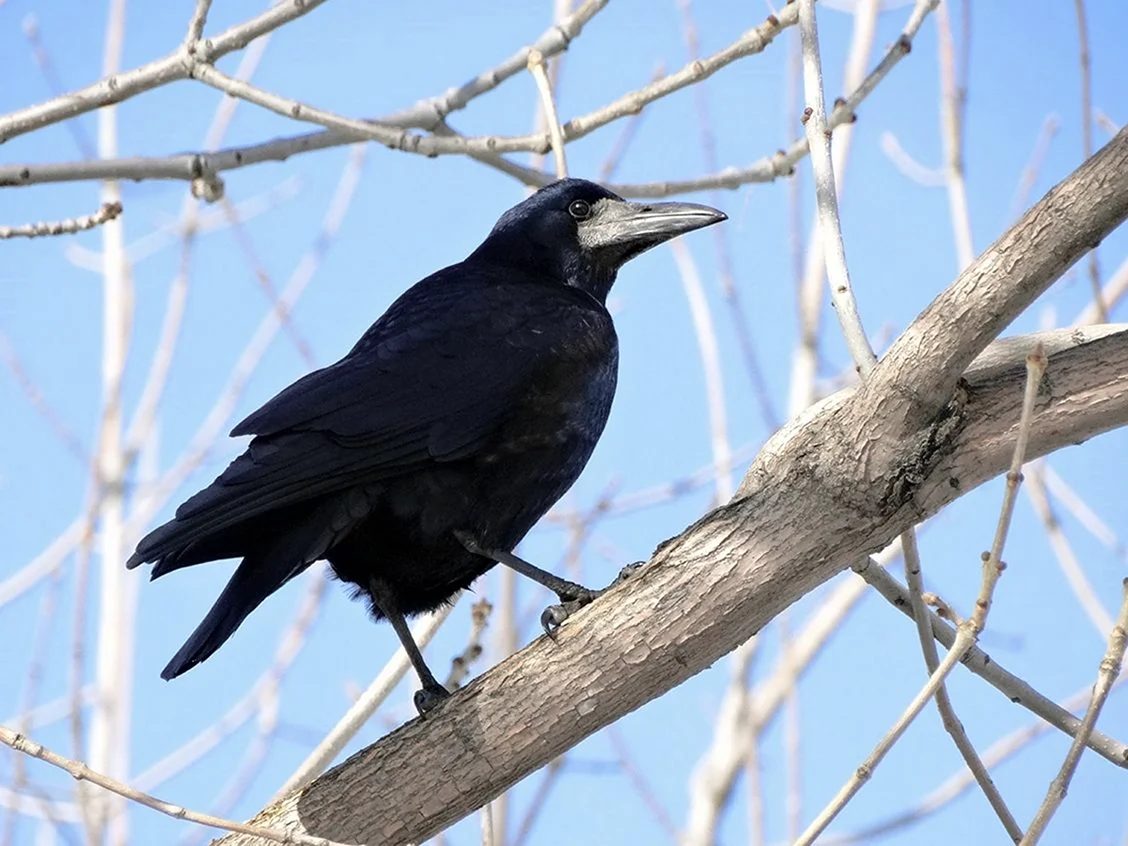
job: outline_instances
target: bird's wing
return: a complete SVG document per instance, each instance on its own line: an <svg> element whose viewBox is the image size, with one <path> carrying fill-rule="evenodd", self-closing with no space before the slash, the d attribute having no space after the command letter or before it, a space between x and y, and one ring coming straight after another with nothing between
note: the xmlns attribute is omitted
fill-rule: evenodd
<svg viewBox="0 0 1128 846"><path fill-rule="evenodd" d="M232 435L255 434L250 446L211 485L179 506L175 520L143 539L129 565L151 561L189 543L275 510L407 472L421 464L454 459L472 452L506 419L532 384L541 361L574 330L575 311L558 297L545 296L543 286L486 285L455 267L421 282L397 301L342 361L301 378L237 426Z"/></svg>

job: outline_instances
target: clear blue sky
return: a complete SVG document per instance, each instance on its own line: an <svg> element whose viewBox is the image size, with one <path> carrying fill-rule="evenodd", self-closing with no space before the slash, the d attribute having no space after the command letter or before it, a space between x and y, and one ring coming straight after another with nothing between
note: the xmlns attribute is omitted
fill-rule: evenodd
<svg viewBox="0 0 1128 846"><path fill-rule="evenodd" d="M462 82L539 36L551 18L549 0L391 4L334 0L273 37L255 83L351 117L388 113ZM394 297L415 280L464 256L525 190L510 178L463 159L413 157L372 146L352 209L293 318L320 364L342 355ZM945 193L907 180L880 151L883 131L928 167L941 162L934 22L928 22L909 55L861 109L842 207L848 256L865 323L872 334L903 328L957 271ZM1061 120L1030 197L1034 200L1081 161L1080 86L1072 2L974 3L966 134L970 212L977 251L1006 227L1020 177L1048 114ZM566 503L587 508L613 480L627 493L686 476L711 462L700 362L689 314L669 249L659 249L629 265L612 294L622 346L620 392L604 440ZM157 673L209 607L231 569L215 563L142 587L138 621L132 771L137 774L222 714L266 665L302 594L295 584L265 604L214 659L171 685ZM925 675L910 621L871 595L811 669L801 688L803 807L807 820L831 797L916 692ZM99 409L100 278L68 261L68 250L100 248L98 232L67 239L4 242L0 276L0 327L61 419L90 449ZM1067 695L1091 682L1104 645L1073 600L1026 501L1021 501L985 649L1052 697ZM242 248L228 230L202 236L195 252L186 323L161 419L159 461L166 468L184 449L267 305ZM309 643L284 684L282 729L251 789L228 815L249 817L347 707L350 685L365 686L396 646L389 627L377 627L333 584ZM63 447L7 371L0 371L0 531L0 582L32 558L79 514L86 493L87 469ZM784 409L796 327L786 182L720 194L739 287L774 403ZM568 51L558 100L563 117L583 114L687 61L680 14L674 0L614 0ZM662 843L668 839L617 764L614 746L601 734L579 746L532 835L531 843ZM6 0L0 9L0 112L38 102L51 94L20 28L34 12L64 88L86 84L100 75L104 4ZM688 774L706 747L729 670L725 661L616 726L676 827L685 825ZM301 189L244 227L260 264L280 288L313 241L348 153L338 149L226 174L228 195L238 203L297 178ZM705 85L720 165L744 165L785 145L788 34L766 53L726 68ZM959 759L930 707L834 827L851 831L912 804L958 769ZM921 540L930 587L966 609L978 583L978 554L988 546L1002 485L997 481L946 511ZM180 83L133 99L120 108L121 155L166 154L199 148L217 97L196 83ZM690 178L705 171L693 94L686 90L648 108L617 180ZM598 585L707 509L709 488L639 513L602 520L584 555L584 580ZM1090 753L1045 843L1121 843L1127 829L1125 776ZM719 288L714 240L704 232L690 239L719 327L732 444L753 447L766 437ZM1128 437L1116 432L1060 454L1053 463L1120 535L1128 535L1128 500L1122 492ZM1118 124L1128 119L1127 5L1089 2L1095 105ZM135 265L136 314L126 400L133 410L180 257L176 242ZM18 709L44 586L0 611L0 720ZM1030 819L1068 746L1055 732L997 770L995 778L1022 823ZM192 2L131 4L122 65L130 68L163 54L182 39ZM516 134L530 130L536 91L524 74L451 118L466 133ZM206 810L255 739L253 724L156 793L179 804ZM957 671L952 696L979 748L1033 720L976 678ZM998 842L998 827L981 796L971 792L923 825L897 832L888 843ZM97 208L95 183L0 191L0 224L57 219ZM176 219L185 190L180 182L125 185L126 229L131 243ZM70 561L62 585L39 698L46 701L67 692L75 587ZM768 14L763 4L699 2L694 8L704 53L717 51ZM239 404L233 423L307 369L290 340L279 334ZM1114 614L1125 564L1066 519L1066 528L1102 601ZM4 144L0 164L80 158L72 132L60 125ZM1010 330L1038 329L1049 311L1068 322L1087 302L1088 277L1075 269ZM783 749L777 722L763 748L769 840L784 837ZM820 19L829 97L835 95L850 36L850 16L823 8ZM306 128L242 104L225 143L249 143ZM594 177L618 136L621 123L568 147L572 174ZM137 844L174 842L185 827L140 808L131 819ZM542 526L523 546L528 558L556 568L566 546L562 531ZM411 715L407 685L353 744L371 742ZM464 607L427 652L438 668L463 647L468 623ZM261 12L262 2L215 0L209 34ZM742 786L721 831L724 844L748 842ZM241 445L225 441L176 500L210 480ZM1128 234L1121 230L1101 247L1102 270L1110 274L1128 254ZM1100 726L1128 738L1127 700L1114 693ZM909 12L906 5L881 15L876 49L894 40ZM826 333L824 376L836 374L847 362L834 328ZM536 774L516 789L514 830L542 777ZM57 723L33 734L68 752L69 728ZM453 829L449 843L477 843L475 819ZM67 789L68 782L34 765L35 782ZM755 673L769 669L778 639L772 634ZM548 597L522 587L522 603L539 610ZM803 163L804 238L810 209L807 163ZM23 821L14 843L32 844L36 827ZM815 604L810 597L791 612L796 627ZM76 122L92 141L97 121L89 114ZM0 783L7 783L12 761L0 755ZM492 575L482 592L497 598Z"/></svg>

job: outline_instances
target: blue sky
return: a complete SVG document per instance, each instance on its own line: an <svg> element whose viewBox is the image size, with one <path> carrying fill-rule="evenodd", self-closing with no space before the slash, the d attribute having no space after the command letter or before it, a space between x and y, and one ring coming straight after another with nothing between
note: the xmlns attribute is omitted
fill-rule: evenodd
<svg viewBox="0 0 1128 846"><path fill-rule="evenodd" d="M254 81L263 87L352 117L388 113L461 83L540 35L551 19L550 2L387 4L334 0L274 36ZM351 209L292 319L319 364L337 359L404 287L466 255L525 190L510 178L460 158L423 159L372 146ZM842 205L847 254L864 321L871 334L903 328L957 271L945 191L916 185L894 167L879 146L885 131L927 167L941 163L935 24L929 20L909 55L861 108ZM1021 175L1048 114L1061 120L1030 195L1036 199L1082 160L1079 68L1072 2L974 3L966 138L970 217L977 251L1007 226ZM565 504L588 508L612 482L627 493L688 476L711 461L701 362L671 251L661 248L628 265L612 294L622 351L619 395L604 439ZM169 685L158 671L206 611L231 569L213 563L140 588L131 771L139 773L223 713L265 666L302 597L297 584L267 602L214 659ZM807 820L829 799L909 701L925 677L910 622L870 595L812 667L801 688L803 808ZM0 327L60 419L90 448L99 410L101 279L71 263L68 251L101 247L95 231L68 239L4 242L0 278ZM1019 507L984 648L1048 695L1062 697L1090 683L1105 646L1073 600L1026 500ZM194 253L185 327L161 416L157 462L167 469L192 436L268 304L237 239L226 230L202 235ZM348 704L349 685L364 686L392 652L395 638L333 584L307 645L284 682L280 732L257 779L229 815L247 818L263 803ZM0 582L39 552L80 513L87 489L87 468L66 450L8 373L0 371L0 477ZM785 408L796 321L786 181L692 199L721 205L740 292L775 407ZM687 61L681 14L673 0L614 0L568 50L557 100L563 117L583 114ZM615 747L601 734L578 746L528 842L551 845L582 834L589 843L666 842L668 838L616 762ZM349 153L340 148L226 174L228 197L237 202L296 184L275 207L244 225L258 262L279 288L312 245ZM688 775L706 747L729 667L723 662L619 723L617 728L675 826L685 825ZM103 4L6 0L0 17L0 113L38 102L51 94L20 29L33 12L64 88L87 84L101 73ZM718 163L743 166L786 145L788 31L768 52L725 68L705 84ZM929 708L834 828L848 832L909 806L957 770L960 759ZM929 587L966 609L978 585L978 553L988 545L1003 485L996 481L947 510L921 539ZM138 97L119 108L121 155L156 155L198 149L218 97L210 89L185 81ZM647 108L617 181L691 178L706 171L693 92L685 90ZM601 521L583 557L585 581L599 584L698 517L711 501L709 486L655 507ZM1046 843L1113 843L1126 836L1124 780L1107 762L1087 754ZM687 240L701 269L718 328L732 445L754 447L766 438L720 289L714 237L703 232ZM1121 536L1128 532L1122 473L1128 438L1117 432L1059 454L1053 465ZM1127 6L1093 1L1089 6L1094 104L1118 124L1128 119ZM176 241L133 267L136 302L126 408L135 407L180 255ZM17 710L46 585L0 610L0 719ZM997 770L997 782L1022 823L1030 819L1068 746L1055 732ZM180 1L129 7L123 66L132 67L164 54L182 38L193 3ZM977 679L958 671L951 684L954 701L979 748L1033 719ZM466 133L520 134L531 126L536 90L523 74L451 118ZM207 809L255 739L252 724L156 793L180 804ZM95 183L0 191L0 224L57 219L97 208ZM76 587L69 561L59 588L39 697L47 701L67 692ZM981 796L970 793L924 824L888 837L890 843L941 843L997 828ZM186 189L179 183L151 182L124 186L126 233L131 242L176 219ZM308 369L293 343L280 333L247 387L231 424ZM700 1L694 10L704 53L715 52L766 17L764 5ZM1063 515L1065 527L1108 613L1115 613L1124 564ZM1086 303L1090 283L1079 265L1015 323L1010 332L1036 330L1051 312L1068 322ZM73 133L58 125L4 144L0 164L79 159ZM762 747L769 841L784 837L783 749L777 721ZM836 94L852 27L849 15L823 8L820 23L828 97ZM306 129L278 116L241 104L224 143L249 143ZM568 147L572 174L594 177L619 135L620 122ZM522 546L526 558L556 568L567 543L562 530L543 525ZM173 842L185 827L140 808L131 815L135 843ZM465 643L468 620L463 607L427 652L443 668ZM353 743L370 743L411 714L407 685ZM224 440L163 513L217 473L241 445ZM216 0L209 34L259 13L261 2ZM721 843L748 841L743 787L722 828ZM1115 693L1100 726L1113 736L1128 737L1128 709ZM904 5L880 16L876 51L893 41L909 13ZM848 362L832 325L825 334L823 376L833 376ZM1106 278L1127 255L1128 235L1120 230L1100 248ZM513 832L542 778L538 773L515 790ZM69 751L66 723L38 728L36 738ZM809 171L800 164L804 239L811 206ZM476 820L453 829L449 843L476 843ZM770 668L779 634L769 632L756 676ZM522 585L521 603L538 609L549 598ZM68 781L34 766L36 782L66 788ZM797 627L818 600L809 596L791 611ZM20 822L14 843L34 843L36 826ZM89 114L76 122L91 140L97 123ZM495 599L497 578L489 576L481 592ZM0 755L0 784L13 765Z"/></svg>

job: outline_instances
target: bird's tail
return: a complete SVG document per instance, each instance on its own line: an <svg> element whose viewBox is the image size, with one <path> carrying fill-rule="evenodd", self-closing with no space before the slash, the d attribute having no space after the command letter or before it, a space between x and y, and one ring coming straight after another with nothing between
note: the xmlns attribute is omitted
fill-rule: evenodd
<svg viewBox="0 0 1128 846"><path fill-rule="evenodd" d="M273 543L246 555L207 615L161 673L162 679L171 680L207 659L233 634L249 614L268 597L322 556L336 538L332 520L334 504L328 502L287 531L282 529Z"/></svg>
<svg viewBox="0 0 1128 846"><path fill-rule="evenodd" d="M271 594L292 578L308 567L310 562L292 559L280 560L269 554L265 556L249 556L242 561L207 615L161 673L162 679L171 680L207 659L232 635L250 613Z"/></svg>

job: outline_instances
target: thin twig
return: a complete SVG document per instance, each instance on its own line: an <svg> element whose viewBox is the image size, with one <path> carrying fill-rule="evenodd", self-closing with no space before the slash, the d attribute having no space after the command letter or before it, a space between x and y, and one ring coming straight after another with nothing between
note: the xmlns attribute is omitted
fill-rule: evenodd
<svg viewBox="0 0 1128 846"><path fill-rule="evenodd" d="M676 843L678 839L677 828L649 781L644 770L639 765L632 753L626 740L614 725L607 728L607 736L620 767L635 791L643 801L651 815L672 842Z"/></svg>
<svg viewBox="0 0 1128 846"><path fill-rule="evenodd" d="M548 798L552 790L558 783L564 772L564 765L567 761L566 756L560 756L549 762L544 769L542 778L529 802L526 813L522 819L513 841L513 846L524 846L530 835L541 811L546 807Z"/></svg>
<svg viewBox="0 0 1128 846"><path fill-rule="evenodd" d="M710 424L710 438L715 471L715 502L719 505L727 502L734 492L732 450L729 437L722 364L715 327L707 297L694 260L688 246L679 238L670 244L688 304L700 353Z"/></svg>
<svg viewBox="0 0 1128 846"><path fill-rule="evenodd" d="M65 771L75 779L97 786L109 792L174 818L212 827L258 837L290 846L344 846L322 838L259 827L219 818L193 811L151 796L90 768L84 763L63 757L25 736L13 731L5 726L0 726L0 742L22 753L43 761Z"/></svg>
<svg viewBox="0 0 1128 846"><path fill-rule="evenodd" d="M1085 747L1115 680L1119 677L1128 639L1128 579L1125 579L1122 605L1115 625L1110 632L1107 650L1101 662L1089 705L1076 735L1059 772L1050 785L1047 795L1022 841L1022 846L1032 846L1038 842L1054 814L1063 800Z"/></svg>
<svg viewBox="0 0 1128 846"><path fill-rule="evenodd" d="M880 141L881 150L895 167L905 176L922 187L939 187L945 185L945 174L942 170L928 167L915 159L902 146L896 134L890 131L886 131L881 134Z"/></svg>
<svg viewBox="0 0 1128 846"><path fill-rule="evenodd" d="M244 256L248 266L270 304L276 309L278 308L278 291L268 271L258 255L251 237L236 214L235 208L228 198L224 198L219 201L228 219L231 233ZM297 327L290 312L282 311L284 316L282 328L307 367L311 369L317 367L317 362L313 354L309 343Z"/></svg>
<svg viewBox="0 0 1128 846"><path fill-rule="evenodd" d="M23 19L23 32L31 48L34 59L47 84L52 96L58 97L64 93L65 87L56 73L54 63L41 35L38 18L34 13L30 13ZM86 159L93 159L97 155L95 147L79 120L68 120L65 124L72 137L79 152Z"/></svg>
<svg viewBox="0 0 1128 846"><path fill-rule="evenodd" d="M1040 463L1029 469L1026 494L1039 519L1058 564L1079 605L1101 638L1106 638L1113 627L1113 620L1086 575L1083 568L1062 528L1047 495Z"/></svg>
<svg viewBox="0 0 1128 846"><path fill-rule="evenodd" d="M848 834L827 837L819 841L827 846L843 846L856 843L868 843L883 835L916 824L950 804L975 784L975 778L965 767L944 781L913 807L884 820ZM982 759L988 768L995 768L1011 758L1048 732L1051 726L1041 718L998 739L984 750ZM1053 706L1068 712L1086 703L1091 697L1091 688L1087 686ZM1122 672L1113 685L1114 689L1128 682L1128 674ZM1079 725L1081 719L1071 717Z"/></svg>
<svg viewBox="0 0 1128 846"><path fill-rule="evenodd" d="M795 842L795 846L810 846L867 781L886 754L899 739L941 685L946 677L975 644L986 623L995 588L1004 566L1001 558L1012 517L1039 387L1047 365L1047 359L1040 343L1026 359L1027 372L1021 416L1010 470L1007 475L1007 484L991 550L983 555L983 570L980 588L973 613L958 628L954 644L920 691L897 721L837 794Z"/></svg>
<svg viewBox="0 0 1128 846"><path fill-rule="evenodd" d="M965 667L989 683L1011 702L1029 710L1048 726L1056 728L1071 737L1075 736L1081 722L1067 710L1041 694L1023 679L1009 672L993 658L977 646L969 650L964 660ZM854 566L853 570L875 589L895 608L912 618L910 594L886 569L872 559L868 559ZM1095 731L1089 739L1090 748L1117 767L1128 768L1128 745ZM955 642L956 634L955 628L936 614L928 610L931 633L945 647L951 649Z"/></svg>
<svg viewBox="0 0 1128 846"><path fill-rule="evenodd" d="M1049 493L1066 508L1083 527L1114 554L1122 558L1126 558L1126 546L1107 524L1085 501L1062 476L1043 458L1036 465Z"/></svg>
<svg viewBox="0 0 1128 846"><path fill-rule="evenodd" d="M308 572L306 590L290 623L279 637L272 662L250 686L246 693L206 728L171 751L133 778L134 785L141 790L150 790L181 773L256 716L265 711L271 698L281 685L307 641L309 632L318 616L326 591L328 581L321 566Z"/></svg>
<svg viewBox="0 0 1128 846"><path fill-rule="evenodd" d="M91 460L88 449L78 436L63 420L60 414L40 389L28 371L6 332L0 330L0 357L18 386L32 407L37 412L67 450L84 467L89 467ZM3 597L6 581L0 584L0 606L4 603Z"/></svg>
<svg viewBox="0 0 1128 846"><path fill-rule="evenodd" d="M105 70L103 78L96 83L42 103L0 116L0 143L49 125L121 102L145 91L188 77L192 63L186 63L183 48L179 47L162 58L126 72L116 72L116 68ZM244 47L254 40L314 10L327 0L302 0L302 2L276 4L256 17L235 26L208 40L207 61L214 61L229 53Z"/></svg>
<svg viewBox="0 0 1128 846"><path fill-rule="evenodd" d="M131 737L134 631L137 603L137 580L128 579L120 563L126 556L125 521L126 466L123 436L123 385L132 337L134 296L132 269L125 251L124 221L116 215L101 228L102 254L102 325L101 396L90 518L97 518L99 569L94 670L97 698L91 715L86 760L93 769L113 778L124 778L128 771ZM96 833L98 843L125 846L129 840L127 805L119 797L95 792L82 796L88 785L79 785L79 796L89 813L88 829ZM110 0L105 32L102 74L111 78L119 69L124 46L125 0ZM119 148L118 109L113 104L97 112L97 145L100 158L116 157ZM99 190L104 205L121 205L121 185L107 180Z"/></svg>
<svg viewBox="0 0 1128 846"><path fill-rule="evenodd" d="M565 141L557 111L551 84L545 69L545 58L539 50L530 50L527 65L539 92L545 123L548 129L555 162L556 175L558 179L566 178L568 174L565 151Z"/></svg>
<svg viewBox="0 0 1128 846"><path fill-rule="evenodd" d="M189 445L152 489L139 492L140 502L130 514L130 532L136 536L194 469L207 457L231 415L238 400L272 340L318 270L322 260L330 248L355 195L366 154L366 147L356 144L351 150L312 246L300 259L274 307L265 315L245 346L234 366L222 391L193 436Z"/></svg>
<svg viewBox="0 0 1128 846"><path fill-rule="evenodd" d="M785 757L785 807L787 836L790 841L798 837L802 829L802 794L801 717L798 676L794 674L788 683L785 698L783 722L783 742ZM790 608L779 617L780 647L784 655L784 660L790 662L788 654L793 647L793 636L790 623Z"/></svg>
<svg viewBox="0 0 1128 846"><path fill-rule="evenodd" d="M937 31L939 43L939 65L941 84L941 113L942 137L945 154L944 176L947 189L958 265L960 272L971 263L975 257L968 204L964 162L963 125L967 100L966 77L957 79L955 50L948 8L948 0L942 0L937 7ZM965 20L965 35L970 22ZM964 54L961 58L965 63L969 58Z"/></svg>
<svg viewBox="0 0 1128 846"><path fill-rule="evenodd" d="M221 172L270 161L283 161L295 155L356 142L358 135L325 130L209 153L189 153L165 157L136 157L122 160L0 166L0 186L20 186L53 182L114 178L134 180L167 179L195 181L205 177L212 180ZM790 147L742 168L730 168L690 180L608 184L608 188L626 197L656 198L689 192L738 188L754 182L768 182L791 173L796 163L807 154L807 142L803 138ZM705 78L696 76L696 63L562 127L569 142L611 121L636 113L639 107ZM854 120L856 109L910 50L912 39L930 9L915 11L901 35L879 63L827 119L831 130ZM795 4L788 4L777 17L773 17L709 59L728 62L762 51L782 28L796 23ZM386 126L424 126L442 136L442 122L434 119L448 103L445 95L379 121ZM493 154L473 152L482 145L458 143L447 152L462 151L532 186L542 187L548 180L544 174ZM473 82L450 92L458 108L464 107L463 91L474 97L497 86L501 67L483 73ZM514 56L504 68L515 73L525 68L528 47ZM607 0L588 0L570 20L577 21L586 7L604 6ZM551 149L547 137L533 136L536 142L526 149ZM565 28L552 28L541 39L562 39ZM537 46L547 57L551 51L538 40ZM414 150L429 154L432 145ZM8 124L0 117L0 135ZM483 90L479 82L484 79L490 84ZM362 138L370 135L367 123ZM519 59L514 71L510 66Z"/></svg>
<svg viewBox="0 0 1128 846"><path fill-rule="evenodd" d="M1073 325L1086 325L1101 322L1101 309L1110 310L1128 293L1128 258L1126 258L1105 286L1100 300L1089 304L1076 318Z"/></svg>
<svg viewBox="0 0 1128 846"><path fill-rule="evenodd" d="M1044 120L1028 160L1024 167L1012 201L1008 222L1014 222L1028 206L1031 193L1047 157L1050 145L1060 126L1060 120L1056 114L1050 113Z"/></svg>
<svg viewBox="0 0 1128 846"><path fill-rule="evenodd" d="M974 747L956 713L945 685L941 683L936 692L936 703L944 728L948 732L970 771L974 776L988 802L1013 842L1021 840L1022 831ZM905 571L910 603L927 669L930 674L935 672L940 664L933 630L932 615L924 602L920 556L914 531L902 535L905 563Z"/></svg>
<svg viewBox="0 0 1128 846"><path fill-rule="evenodd" d="M826 114L814 0L798 0L799 27L803 49L803 73L807 107L804 113L804 120L811 158L818 212L818 232L821 239L832 300L849 350L859 373L864 377L876 363L876 358L863 328L851 286L841 228L831 152L831 139Z"/></svg>
<svg viewBox="0 0 1128 846"><path fill-rule="evenodd" d="M73 234L95 228L115 219L122 213L122 204L118 201L103 203L99 210L91 214L57 221L38 222L14 226L0 226L0 239L9 239L19 237L30 238Z"/></svg>
<svg viewBox="0 0 1128 846"><path fill-rule="evenodd" d="M640 112L629 117L625 120L618 136L599 168L599 182L608 184L612 180L620 165L628 152L642 122L645 112ZM665 66L660 63L651 78L652 82L666 75ZM538 110L538 115L542 113Z"/></svg>
<svg viewBox="0 0 1128 846"><path fill-rule="evenodd" d="M1080 95L1081 107L1083 158L1089 159L1093 152L1093 112L1090 45L1084 0L1074 0L1078 28L1081 89ZM1087 266L1094 304L1100 317L1098 322L1108 322L1108 313L1102 298L1098 247L1094 245L1088 256Z"/></svg>
<svg viewBox="0 0 1128 846"><path fill-rule="evenodd" d="M185 47L191 50L195 48L195 44L202 37L210 8L212 4L212 0L196 0L196 5L188 26L187 33L185 40Z"/></svg>
<svg viewBox="0 0 1128 846"><path fill-rule="evenodd" d="M471 625L467 645L464 650L452 659L451 669L445 681L445 686L449 691L457 690L466 679L474 662L481 656L483 649L481 642L483 634L488 624L493 607L489 600L484 597L475 602L471 607Z"/></svg>
<svg viewBox="0 0 1128 846"><path fill-rule="evenodd" d="M729 242L730 227L713 227L713 235L718 261L719 280L729 316L735 332L741 355L765 430L769 434L780 426L779 417L774 408L742 303ZM698 114L698 127L705 166L710 171L718 171L719 163L707 95L707 84L693 86L694 103ZM683 31L690 60L698 60L701 53L697 27L693 17L691 0L677 0L683 19ZM714 205L721 204L716 192L712 191L710 201Z"/></svg>
<svg viewBox="0 0 1128 846"><path fill-rule="evenodd" d="M180 262L177 274L169 287L160 334L149 366L141 396L126 432L127 455L131 461L141 447L150 437L167 383L174 355L181 339L181 332L190 283L191 258L197 235L207 228L202 219L200 199L190 193L183 200L179 217L174 225L181 238ZM203 142L204 150L212 150L219 145L230 125L240 100L223 96L217 104ZM236 79L249 79L256 71L270 41L270 33L254 41L243 54L235 72ZM136 262L142 255L132 255Z"/></svg>

